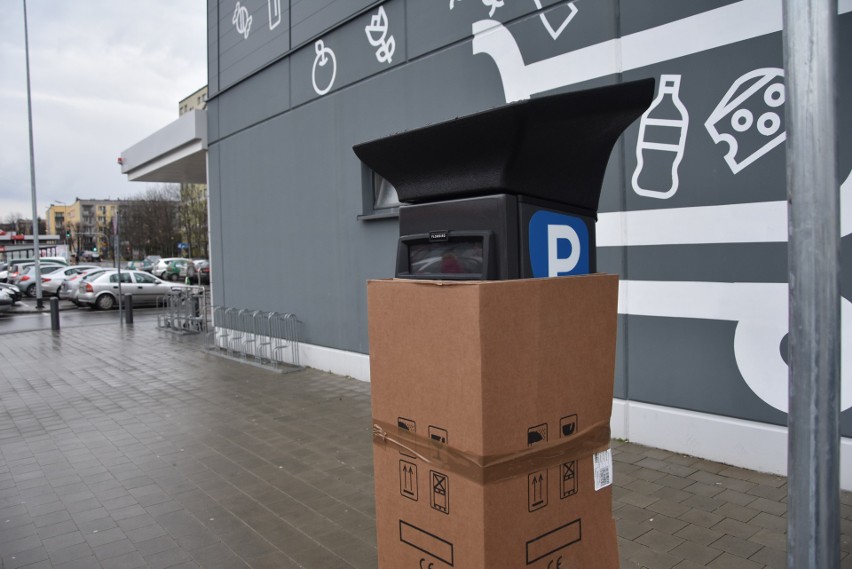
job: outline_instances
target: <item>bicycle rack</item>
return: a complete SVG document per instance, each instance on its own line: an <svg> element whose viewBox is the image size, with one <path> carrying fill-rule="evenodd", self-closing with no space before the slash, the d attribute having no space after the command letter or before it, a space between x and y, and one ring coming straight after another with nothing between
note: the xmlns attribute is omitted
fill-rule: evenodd
<svg viewBox="0 0 852 569"><path fill-rule="evenodd" d="M171 290L168 294L157 301L157 317L158 327L184 333L207 333L208 329L207 315L208 311L207 293L203 287L184 287Z"/></svg>
<svg viewBox="0 0 852 569"><path fill-rule="evenodd" d="M293 313L264 312L264 311L217 306L213 308L213 330L208 333L207 347L215 353L231 358L262 365L269 365L277 370L286 368L287 372L301 369L299 355L300 327L301 323Z"/></svg>

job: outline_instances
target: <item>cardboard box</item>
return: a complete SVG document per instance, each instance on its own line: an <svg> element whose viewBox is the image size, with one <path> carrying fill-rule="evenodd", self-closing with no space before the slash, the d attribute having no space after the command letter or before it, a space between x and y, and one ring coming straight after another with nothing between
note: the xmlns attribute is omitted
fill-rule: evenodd
<svg viewBox="0 0 852 569"><path fill-rule="evenodd" d="M611 467L607 464L616 343L617 276L603 275L545 279L451 282L400 280L370 281L368 288L378 552L380 569L505 568L553 569L618 567L617 541L611 511Z"/></svg>

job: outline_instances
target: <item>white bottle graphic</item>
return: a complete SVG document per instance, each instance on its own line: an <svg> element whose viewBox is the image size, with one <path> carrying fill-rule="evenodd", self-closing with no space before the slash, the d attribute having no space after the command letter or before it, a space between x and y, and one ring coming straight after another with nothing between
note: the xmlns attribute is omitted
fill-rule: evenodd
<svg viewBox="0 0 852 569"><path fill-rule="evenodd" d="M647 111L642 115L636 150L637 165L632 178L632 187L638 195L662 199L668 199L676 193L679 184L678 169L683 156L688 126L688 112L678 97L681 75L661 75L659 92Z"/></svg>

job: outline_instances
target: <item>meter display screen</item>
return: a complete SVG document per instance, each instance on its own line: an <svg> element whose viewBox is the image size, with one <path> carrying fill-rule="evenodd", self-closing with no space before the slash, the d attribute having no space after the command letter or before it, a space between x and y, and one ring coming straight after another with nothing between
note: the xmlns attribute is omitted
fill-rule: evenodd
<svg viewBox="0 0 852 569"><path fill-rule="evenodd" d="M412 243L408 245L410 274L415 275L448 274L470 274L481 275L483 271L483 245L481 237L475 239L422 243Z"/></svg>

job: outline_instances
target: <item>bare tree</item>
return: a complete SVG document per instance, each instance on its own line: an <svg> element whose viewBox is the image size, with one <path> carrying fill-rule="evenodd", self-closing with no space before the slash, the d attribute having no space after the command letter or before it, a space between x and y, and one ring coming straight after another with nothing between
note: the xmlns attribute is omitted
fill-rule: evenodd
<svg viewBox="0 0 852 569"><path fill-rule="evenodd" d="M33 223L31 218L24 218L20 213L16 212L6 215L3 222L0 225L0 229L7 231L13 231L20 234L33 234ZM47 226L46 222L42 217L37 218L40 235L45 235L47 231Z"/></svg>
<svg viewBox="0 0 852 569"><path fill-rule="evenodd" d="M188 246L188 253L190 257L207 257L208 253L207 193L207 185L195 184L182 184L180 190L180 221L183 240Z"/></svg>
<svg viewBox="0 0 852 569"><path fill-rule="evenodd" d="M180 230L178 222L180 191L178 185L164 185L150 186L142 194L132 197L119 207L121 239L129 249L130 256L143 256L154 254L165 256L175 255L180 237Z"/></svg>
<svg viewBox="0 0 852 569"><path fill-rule="evenodd" d="M6 231L13 231L18 232L19 222L24 217L18 212L14 212L6 215L3 219L2 224L0 224L0 228Z"/></svg>
<svg viewBox="0 0 852 569"><path fill-rule="evenodd" d="M66 241L69 252L73 253L76 257L78 253L78 250L82 248L82 244L80 236L81 228L81 222L65 222L63 231L65 231L66 237Z"/></svg>

